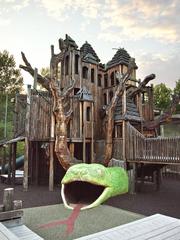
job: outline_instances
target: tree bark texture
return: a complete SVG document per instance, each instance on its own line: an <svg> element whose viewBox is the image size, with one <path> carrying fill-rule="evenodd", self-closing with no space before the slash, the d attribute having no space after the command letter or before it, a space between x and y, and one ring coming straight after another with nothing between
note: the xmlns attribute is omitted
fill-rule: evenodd
<svg viewBox="0 0 180 240"><path fill-rule="evenodd" d="M122 96L126 86L126 82L127 82L131 74L134 67L134 59L131 58L129 64L128 68L127 73L122 76L116 90L114 95L109 106L107 107L106 112L105 123L104 125L106 129L105 145L104 160L104 165L107 167L112 157L112 141L113 137L114 121L114 111L117 103L120 97Z"/></svg>
<svg viewBox="0 0 180 240"><path fill-rule="evenodd" d="M50 76L44 77L43 77L39 74L37 74L37 82L41 84L44 87L51 92L53 100L53 106L52 106L54 117L55 115L55 149L54 149L58 159L63 168L66 170L70 167L71 163L71 157L70 152L68 148L67 141L67 126L72 114L72 108L71 110L70 108L68 112L65 112L65 105L67 101L68 98L69 101L69 96L74 88L75 81L72 80L72 85L65 89L64 88L61 92L58 79L58 65L64 58L64 50L66 49L61 47L61 52L58 54L54 54L54 46L51 46L51 50L50 71ZM34 76L34 70L31 65L27 60L24 53L22 53L22 58L25 64L25 66L21 65L19 67L28 72L33 76Z"/></svg>

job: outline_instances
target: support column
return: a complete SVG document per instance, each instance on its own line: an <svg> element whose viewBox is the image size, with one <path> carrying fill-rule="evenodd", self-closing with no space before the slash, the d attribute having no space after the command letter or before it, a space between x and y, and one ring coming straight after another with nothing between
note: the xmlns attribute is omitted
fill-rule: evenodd
<svg viewBox="0 0 180 240"><path fill-rule="evenodd" d="M8 169L8 182L10 185L11 181L11 177L12 163L11 164L12 158L12 143L10 143L9 146L9 156Z"/></svg>
<svg viewBox="0 0 180 240"><path fill-rule="evenodd" d="M73 159L74 157L74 143L70 143L69 147L70 149L70 154Z"/></svg>
<svg viewBox="0 0 180 240"><path fill-rule="evenodd" d="M85 164L86 160L86 110L85 112L86 108L86 104L84 102L83 105L83 161Z"/></svg>
<svg viewBox="0 0 180 240"><path fill-rule="evenodd" d="M16 155L17 143L16 142L12 144L12 181L13 185L15 185L15 181L16 167Z"/></svg>
<svg viewBox="0 0 180 240"><path fill-rule="evenodd" d="M131 187L130 192L130 193L135 194L137 189L136 188L137 174L137 164L135 163L131 164L133 165L133 170L132 175L130 181L131 179L130 189Z"/></svg>
<svg viewBox="0 0 180 240"><path fill-rule="evenodd" d="M38 185L39 181L39 151L38 153L39 143L37 142L35 142L35 154L36 164L35 179L35 184Z"/></svg>
<svg viewBox="0 0 180 240"><path fill-rule="evenodd" d="M54 141L50 141L50 158L49 173L49 191L53 191L54 189Z"/></svg>
<svg viewBox="0 0 180 240"><path fill-rule="evenodd" d="M126 123L125 119L124 119L122 123L123 129L122 128L123 132L122 130L123 138L123 160L126 161L126 131L125 133L126 127ZM125 88L122 98L122 104L123 102L122 106L123 110L122 108L123 116L125 117L126 111L126 107L127 109L126 104L126 90Z"/></svg>
<svg viewBox="0 0 180 240"><path fill-rule="evenodd" d="M50 137L50 141L49 148L50 156L49 173L49 191L53 191L54 189L54 147L55 131L55 117L53 113L53 110L51 113L51 122Z"/></svg>
<svg viewBox="0 0 180 240"><path fill-rule="evenodd" d="M28 176L29 170L28 172L29 164L28 162L29 158L29 141L27 137L25 139L25 147L24 162L24 172L23 187L24 191L27 191L28 189Z"/></svg>
<svg viewBox="0 0 180 240"><path fill-rule="evenodd" d="M28 189L28 183L29 167L29 150L30 152L29 145L29 138L30 132L29 134L30 126L30 106L31 100L31 85L28 85L27 88L27 106L26 113L25 130L25 146L24 163L24 172L23 187L24 191L27 191Z"/></svg>
<svg viewBox="0 0 180 240"><path fill-rule="evenodd" d="M92 106L91 110L92 108L91 119L92 123L91 128L92 132L91 130L91 163L95 162L94 161L94 104L92 101Z"/></svg>

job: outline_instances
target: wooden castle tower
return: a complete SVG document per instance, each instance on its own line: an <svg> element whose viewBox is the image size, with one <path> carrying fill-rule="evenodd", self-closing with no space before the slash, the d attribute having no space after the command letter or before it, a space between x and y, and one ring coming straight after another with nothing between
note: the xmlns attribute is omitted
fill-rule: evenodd
<svg viewBox="0 0 180 240"><path fill-rule="evenodd" d="M111 100L122 75L127 72L130 56L126 50L122 48L118 49L111 61L106 64L102 64L99 58L91 45L87 41L79 49L76 43L70 36L66 35L64 43L67 47L62 62L58 65L59 88L64 89L71 84L73 78L75 81L74 89L70 96L70 101L67 101L67 110L70 105L73 111L72 117L68 126L68 143L71 155L80 162L91 163L100 159L103 155L105 132L104 112ZM24 136L26 144L25 165L26 179L24 187L27 188L29 181L33 183L40 183L49 178L50 191L53 189L54 180L59 179L63 171L56 160L53 150L54 136L51 136L52 119L51 118L52 112L51 95L46 91L38 91L36 88L36 80L33 88L29 85L27 96L17 94L16 101L15 130L15 137ZM152 98L153 96L152 87L146 87L143 93L139 93L131 98L127 98L127 92L133 92L137 87L138 80L136 78L137 65L135 64L131 75L126 85L126 89L123 95L119 100L115 110L114 117L115 124L113 138L113 157L120 159L125 159L125 132L124 123L128 121L143 134L143 124L144 120L153 120L153 111Z"/></svg>

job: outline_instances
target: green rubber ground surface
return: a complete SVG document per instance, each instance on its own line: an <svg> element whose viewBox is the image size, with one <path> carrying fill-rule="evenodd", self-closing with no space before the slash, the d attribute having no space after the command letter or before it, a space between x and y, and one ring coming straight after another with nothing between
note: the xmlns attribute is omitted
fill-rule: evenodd
<svg viewBox="0 0 180 240"><path fill-rule="evenodd" d="M60 225L47 228L39 228L39 225L44 224L58 220L65 220L71 215L72 211L64 208L63 204L57 204L59 205L54 205L24 209L24 223L32 230L38 234L42 237L47 240L57 240L59 239L64 240L68 240L73 239L90 234L107 229L120 225L142 218L144 216L130 212L116 208L105 205L102 205L98 207L88 210L81 211L75 222L74 229L72 233L66 236L66 225Z"/></svg>

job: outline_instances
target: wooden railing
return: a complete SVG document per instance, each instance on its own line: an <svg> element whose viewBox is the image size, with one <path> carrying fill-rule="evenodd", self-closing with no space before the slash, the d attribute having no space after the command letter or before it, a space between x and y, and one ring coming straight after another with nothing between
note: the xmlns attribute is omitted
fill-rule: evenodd
<svg viewBox="0 0 180 240"><path fill-rule="evenodd" d="M139 131L134 128L131 124L127 123L126 126L126 158L128 161L145 162L175 164L180 164L180 137L167 137L149 138L145 138Z"/></svg>

